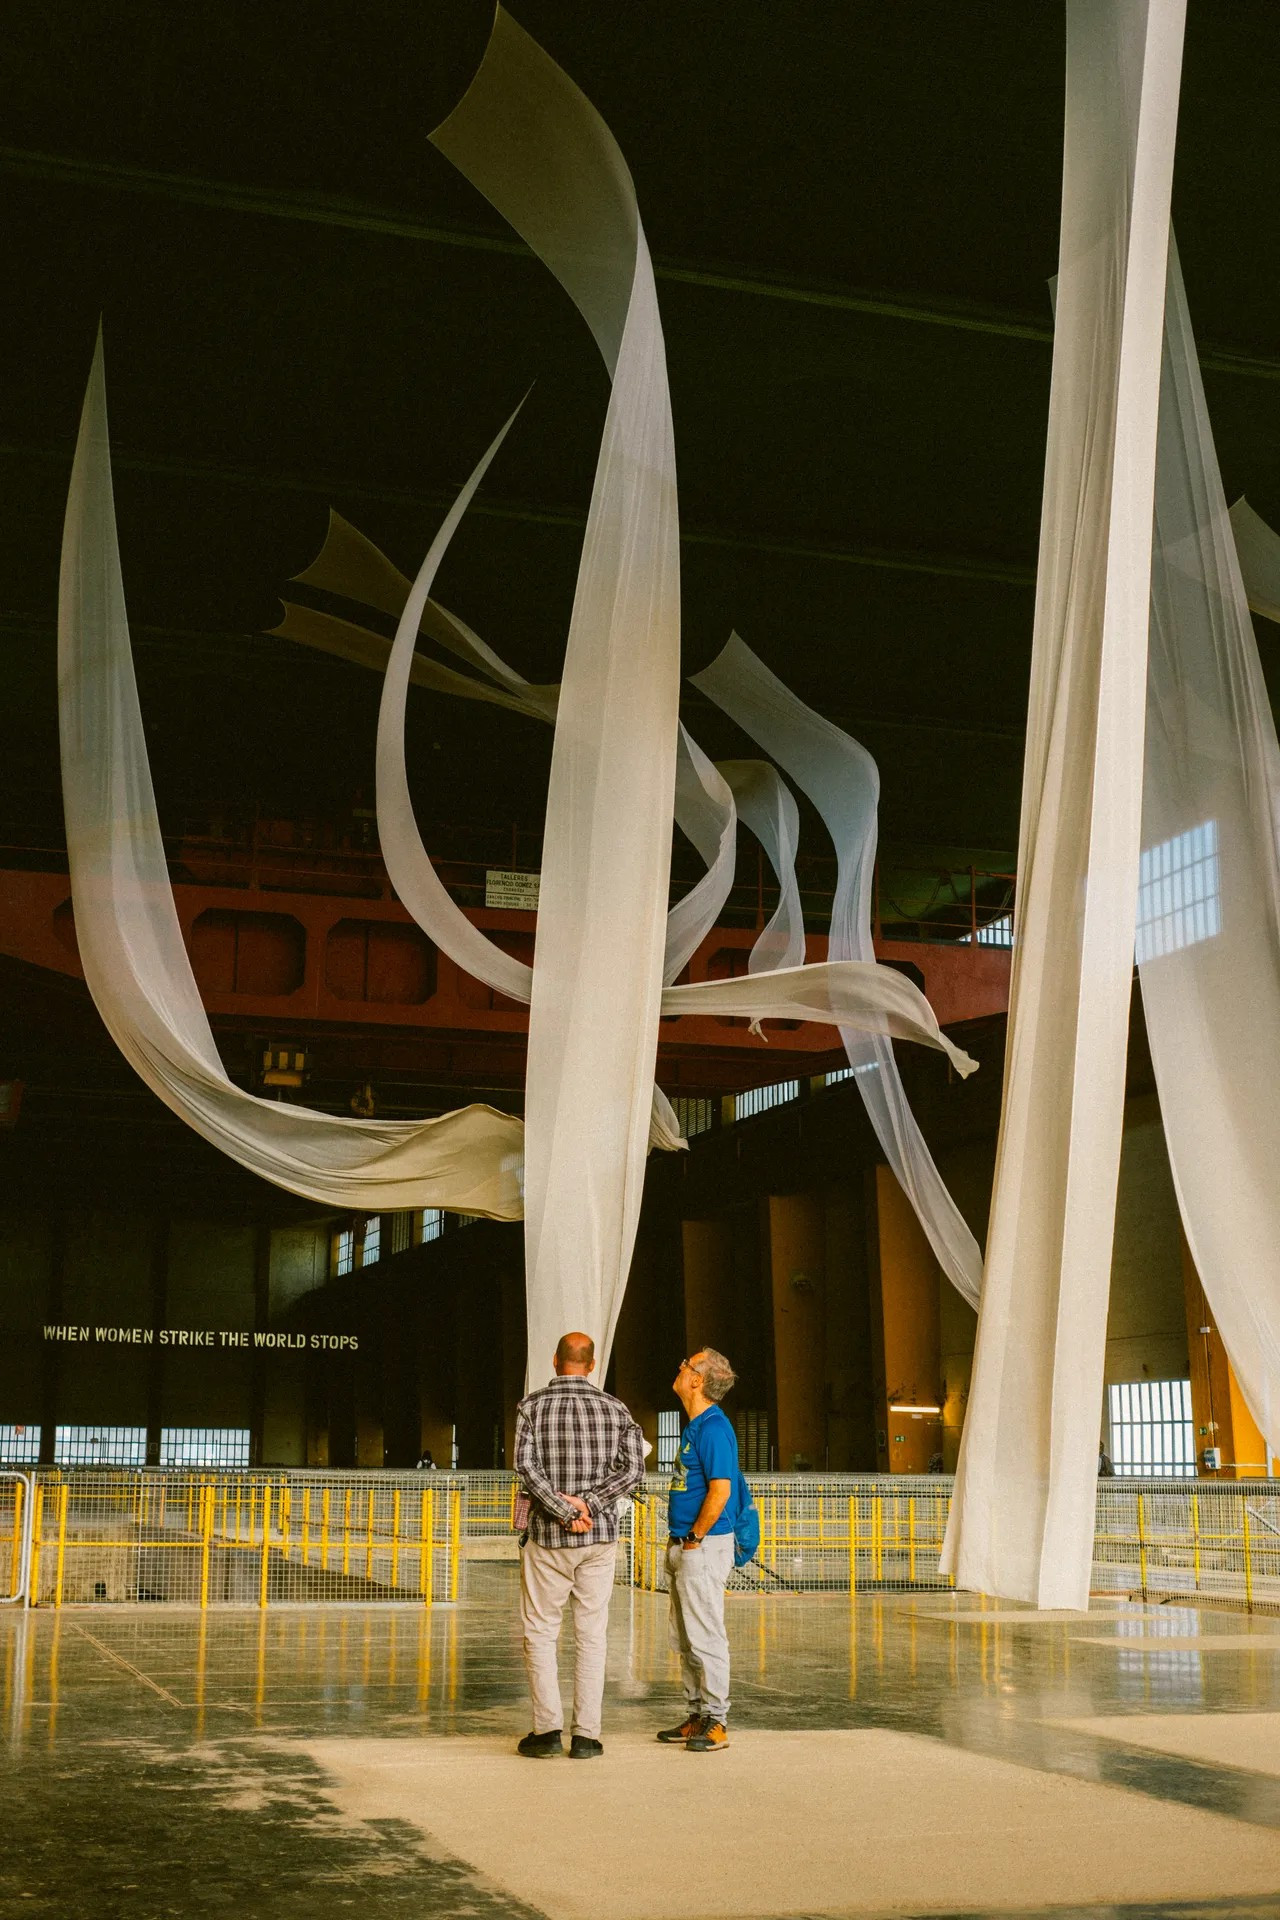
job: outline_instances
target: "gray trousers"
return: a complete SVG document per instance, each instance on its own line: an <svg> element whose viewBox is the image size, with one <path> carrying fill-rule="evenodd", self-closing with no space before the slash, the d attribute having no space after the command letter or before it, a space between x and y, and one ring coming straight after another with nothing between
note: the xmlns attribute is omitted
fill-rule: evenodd
<svg viewBox="0 0 1280 1920"><path fill-rule="evenodd" d="M565 1604L571 1602L575 1645L572 1733L600 1739L606 1655L608 1610L615 1579L617 1549L613 1543L576 1547L545 1547L529 1540L521 1550L521 1615L524 1654L533 1707L534 1733L545 1733L564 1727L558 1672L558 1643Z"/></svg>
<svg viewBox="0 0 1280 1920"><path fill-rule="evenodd" d="M730 1661L724 1618L724 1592L734 1564L734 1534L708 1536L700 1547L688 1551L678 1546L669 1546L667 1556L670 1644L680 1657L683 1686L691 1712L702 1713L721 1723L728 1722Z"/></svg>

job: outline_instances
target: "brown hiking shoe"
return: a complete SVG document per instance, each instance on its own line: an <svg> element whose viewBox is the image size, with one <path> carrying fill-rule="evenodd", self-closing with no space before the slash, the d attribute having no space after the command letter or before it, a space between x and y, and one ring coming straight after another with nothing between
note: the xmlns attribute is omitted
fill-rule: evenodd
<svg viewBox="0 0 1280 1920"><path fill-rule="evenodd" d="M697 1733L688 1738L686 1743L686 1751L703 1752L721 1751L729 1744L727 1730L724 1724L706 1719Z"/></svg>
<svg viewBox="0 0 1280 1920"><path fill-rule="evenodd" d="M677 1743L687 1743L692 1737L701 1734L705 1723L703 1715L691 1714L680 1726L660 1731L655 1735L659 1742L672 1744Z"/></svg>

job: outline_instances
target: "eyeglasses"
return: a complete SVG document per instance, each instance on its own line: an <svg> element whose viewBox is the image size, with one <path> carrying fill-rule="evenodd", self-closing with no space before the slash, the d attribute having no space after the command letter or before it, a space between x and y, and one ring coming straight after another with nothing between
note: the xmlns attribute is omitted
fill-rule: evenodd
<svg viewBox="0 0 1280 1920"><path fill-rule="evenodd" d="M687 1358L683 1358L680 1364L680 1370L687 1369L698 1377L702 1378L702 1369L693 1366Z"/></svg>

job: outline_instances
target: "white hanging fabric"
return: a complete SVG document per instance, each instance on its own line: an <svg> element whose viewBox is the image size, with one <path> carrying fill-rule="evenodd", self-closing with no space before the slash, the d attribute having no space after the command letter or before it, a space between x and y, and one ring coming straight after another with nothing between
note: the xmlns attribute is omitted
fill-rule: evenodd
<svg viewBox="0 0 1280 1920"><path fill-rule="evenodd" d="M506 1220L520 1217L521 1122L481 1105L425 1122L377 1122L341 1117L254 1097L231 1083L218 1055L180 931L164 854L133 669L118 549L110 464L102 349L99 339L86 393L67 504L59 593L59 709L67 846L77 941L89 993L115 1042L148 1087L193 1129L253 1173L324 1205L367 1212L442 1206Z"/></svg>
<svg viewBox="0 0 1280 1920"><path fill-rule="evenodd" d="M547 798L526 1076L525 1237L530 1379L544 1378L558 1337L579 1326L596 1340L602 1372L607 1363L637 1227L649 1133L664 954L679 693L679 545L674 452L664 346L651 263L626 165L602 119L560 68L499 8L483 62L467 93L431 140L511 224L561 283L584 317L611 372L611 389L568 634Z"/></svg>
<svg viewBox="0 0 1280 1920"><path fill-rule="evenodd" d="M1276 840L1280 809L1280 750L1246 599L1272 619L1280 615L1280 542L1243 501L1227 513L1176 250L1171 254L1161 401L1137 946L1144 1010L1170 1161L1187 1239L1212 1311L1253 1415L1272 1443L1280 1410L1280 1225L1276 1181L1280 1155L1280 872Z"/></svg>
<svg viewBox="0 0 1280 1920"><path fill-rule="evenodd" d="M1280 622L1280 536L1241 498L1231 507L1229 517L1241 575L1249 606L1257 613L1273 622Z"/></svg>
<svg viewBox="0 0 1280 1920"><path fill-rule="evenodd" d="M1184 13L1181 0L1068 0L1064 174L1057 306L1019 849L1019 874L1004 1099L972 1383L942 1564L960 1585L1047 1607L1087 1607L1094 1523L1097 1439L1122 1118L1137 888L1156 437L1171 186Z"/></svg>
<svg viewBox="0 0 1280 1920"><path fill-rule="evenodd" d="M923 995L893 969L861 964L802 968L803 937L794 865L799 813L775 770L757 762L726 763L727 782L681 725L678 740L675 815L709 865L703 880L670 911L663 970L670 979L713 926L732 882L735 822L732 788L740 791L780 879L779 908L752 950L749 978L663 987L662 1013L735 1015L752 1021L804 1018L891 1034L945 1050L962 1076L976 1064L942 1035ZM382 604L401 607L397 635L392 643L366 629L351 629L361 637L346 656L364 665L387 664L379 728L379 823L384 857L397 894L421 926L459 965L507 996L528 1003L533 970L500 947L469 920L442 885L416 829L404 760L404 718L416 636L424 626L430 586L448 542L503 436L499 435L473 473L426 557L416 583L407 583L367 541L367 554L391 575ZM538 701L525 701L526 683L478 638L468 656L509 690L517 710L546 721L555 714L559 688L541 688ZM684 1146L676 1117L660 1089L653 1088L649 1144L669 1150ZM349 597L362 590L353 574L325 565L322 584ZM462 675L422 683L437 691L469 696L473 681ZM305 619L275 631L312 645L311 628ZM435 605L436 617L469 634L458 617ZM318 565L305 576L317 581Z"/></svg>
<svg viewBox="0 0 1280 1920"><path fill-rule="evenodd" d="M837 851L837 882L831 910L828 951L831 961L875 961L870 900L876 855L880 782L875 760L859 743L797 699L735 634L715 661L692 680L790 774L816 805ZM910 1200L943 1271L975 1309L981 1293L982 1257L975 1239L944 1184L913 1115L888 1037L842 1028L841 1037L863 1102L887 1161Z"/></svg>
<svg viewBox="0 0 1280 1920"><path fill-rule="evenodd" d="M731 789L740 819L757 838L776 875L779 892L778 905L758 936L747 961L749 972L764 972L804 965L806 942L796 868L799 834L799 811L793 795L770 763L759 761L728 761L718 763L719 771Z"/></svg>

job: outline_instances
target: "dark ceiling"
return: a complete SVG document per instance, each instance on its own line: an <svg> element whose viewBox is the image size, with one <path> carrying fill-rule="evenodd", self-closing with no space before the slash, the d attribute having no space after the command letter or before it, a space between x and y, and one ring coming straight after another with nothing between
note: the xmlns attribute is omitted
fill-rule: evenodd
<svg viewBox="0 0 1280 1920"><path fill-rule="evenodd" d="M438 594L533 678L556 677L607 387L598 355L564 295L426 140L478 64L492 13L486 0L325 6L9 0L3 23L0 247L10 272L0 315L0 630L6 839L46 846L59 834L52 632L63 493L95 327L103 315L123 554L142 696L166 826L251 808L297 817L341 811L371 780L376 678L270 638L280 585L318 549L331 502L413 570L450 495L529 382L534 393L441 574ZM513 11L596 102L630 162L658 270L672 381L684 534L686 668L702 666L734 627L801 693L863 736L882 763L886 840L1009 853L1016 825L1050 348L1045 280L1055 270L1064 27L1059 0L595 0L514 0ZM1227 487L1280 519L1280 121L1274 111L1280 20L1274 0L1190 0L1174 210ZM410 726L422 823L538 821L547 741L519 719L418 695ZM737 746L730 728L691 697L688 717L713 752Z"/></svg>

